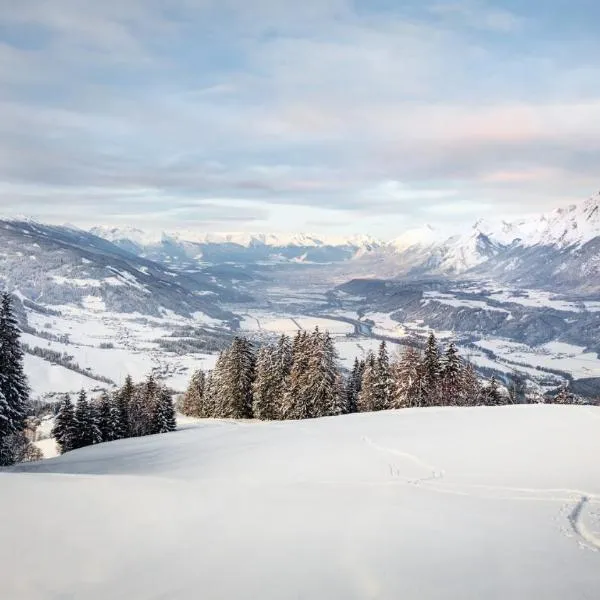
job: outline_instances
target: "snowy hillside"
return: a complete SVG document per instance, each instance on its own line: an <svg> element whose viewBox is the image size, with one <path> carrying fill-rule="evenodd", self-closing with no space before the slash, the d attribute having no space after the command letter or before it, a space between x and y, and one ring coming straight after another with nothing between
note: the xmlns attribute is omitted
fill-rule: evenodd
<svg viewBox="0 0 600 600"><path fill-rule="evenodd" d="M4 596L13 600L43 600L66 597L106 600L261 598L277 600L303 598L396 600L400 598L481 600L580 599L596 597L600 584L600 479L596 462L600 451L600 409L586 407L522 406L468 409L417 409L296 422L261 423L199 422L172 434L115 442L72 452L62 457L19 467L0 475L0 513L11 517L3 524L3 537L11 543L0 544ZM51 516L40 508L41 497Z"/></svg>
<svg viewBox="0 0 600 600"><path fill-rule="evenodd" d="M26 299L46 305L73 304L82 306L87 300L118 312L136 312L158 316L163 308L183 314L200 311L217 318L227 317L219 307L219 302L235 300L239 295L236 291L200 271L192 273L178 273L162 265L135 255L103 239L78 229L45 225L29 221L0 221L0 277L4 288L17 291Z"/></svg>

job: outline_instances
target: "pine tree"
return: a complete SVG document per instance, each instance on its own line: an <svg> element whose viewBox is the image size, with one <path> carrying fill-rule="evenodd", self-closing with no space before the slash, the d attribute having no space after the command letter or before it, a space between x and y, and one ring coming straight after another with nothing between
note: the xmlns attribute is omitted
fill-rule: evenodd
<svg viewBox="0 0 600 600"><path fill-rule="evenodd" d="M263 346L259 351L257 355L256 368L256 376L253 385L253 414L256 419L267 420L273 420L279 417L280 412L282 385L280 370L278 368L278 356L277 347L271 346Z"/></svg>
<svg viewBox="0 0 600 600"><path fill-rule="evenodd" d="M310 341L305 331L299 331L295 337L292 346L292 361L287 388L284 395L282 406L282 419L305 419L310 417L310 400L306 393L306 380L311 348Z"/></svg>
<svg viewBox="0 0 600 600"><path fill-rule="evenodd" d="M528 387L525 377L519 373L514 372L510 377L509 392L509 404L522 404L527 403Z"/></svg>
<svg viewBox="0 0 600 600"><path fill-rule="evenodd" d="M562 384L555 395L552 400L552 403L557 404L575 404L575 396L571 393L566 384Z"/></svg>
<svg viewBox="0 0 600 600"><path fill-rule="evenodd" d="M308 404L308 417L317 417L337 415L344 413L344 400L342 392L341 376L337 367L337 355L333 341L328 332L322 334L317 327L310 337L310 352L302 392Z"/></svg>
<svg viewBox="0 0 600 600"><path fill-rule="evenodd" d="M375 384L376 390L376 404L374 410L384 410L390 408L392 392L392 380L389 356L387 350L386 342L382 341L380 345L378 354L376 360L376 380Z"/></svg>
<svg viewBox="0 0 600 600"><path fill-rule="evenodd" d="M362 384L362 378L365 367L365 361L355 358L355 360L352 371L348 379L346 389L346 400L345 413L352 413L357 412L357 405L358 397L360 393Z"/></svg>
<svg viewBox="0 0 600 600"><path fill-rule="evenodd" d="M424 380L425 404L431 406L438 404L439 400L439 390L441 366L440 353L435 333L431 332L428 339L423 358L423 374Z"/></svg>
<svg viewBox="0 0 600 600"><path fill-rule="evenodd" d="M377 410L378 401L377 392L377 368L375 356L370 351L365 361L365 366L362 378L361 389L358 395L357 408L357 412L368 412Z"/></svg>
<svg viewBox="0 0 600 600"><path fill-rule="evenodd" d="M115 419L116 425L115 435L116 439L120 439L130 437L132 434L130 423L130 406L132 405L135 388L131 376L128 375L125 380L123 387L117 392L115 400L117 414Z"/></svg>
<svg viewBox="0 0 600 600"><path fill-rule="evenodd" d="M206 377L204 371L199 370L194 373L184 396L181 408L181 411L184 415L198 418L202 418L208 416L204 404Z"/></svg>
<svg viewBox="0 0 600 600"><path fill-rule="evenodd" d="M275 419L283 419L284 402L286 391L288 387L293 360L292 341L287 335L281 335L277 343L275 357L275 380L277 383L277 390L273 391L276 407Z"/></svg>
<svg viewBox="0 0 600 600"><path fill-rule="evenodd" d="M229 349L225 354L222 366L222 371L219 375L218 390L218 400L221 416L226 418L243 419L252 417L252 386L255 376L255 358L252 345L248 339L241 337L235 337Z"/></svg>
<svg viewBox="0 0 600 600"><path fill-rule="evenodd" d="M96 409L98 420L97 424L100 432L100 437L102 442L111 441L117 438L115 436L111 399L107 392L103 392L96 405Z"/></svg>
<svg viewBox="0 0 600 600"><path fill-rule="evenodd" d="M23 430L28 409L29 395L29 390L23 367L23 352L20 342L20 331L12 310L11 296L7 293L3 293L0 300L0 464L10 464L14 461L4 446L8 441L8 437Z"/></svg>
<svg viewBox="0 0 600 600"><path fill-rule="evenodd" d="M482 404L489 406L496 406L508 403L506 399L499 388L497 380L493 375L487 386L482 389Z"/></svg>
<svg viewBox="0 0 600 600"><path fill-rule="evenodd" d="M461 389L462 385L462 373L463 367L455 344L452 341L448 346L444 354L441 365L440 378L440 405L462 405Z"/></svg>
<svg viewBox="0 0 600 600"><path fill-rule="evenodd" d="M154 421L154 415L159 392L159 387L153 375L151 373L144 383L134 388L133 398L129 406L129 417L130 435L136 437L148 435L155 432Z"/></svg>
<svg viewBox="0 0 600 600"><path fill-rule="evenodd" d="M461 372L460 401L460 406L476 406L479 402L481 395L481 385L475 369L472 364L468 362L464 364Z"/></svg>
<svg viewBox="0 0 600 600"><path fill-rule="evenodd" d="M163 387L159 389L153 415L153 432L158 434L171 432L176 430L176 419L175 410L171 393L165 388Z"/></svg>
<svg viewBox="0 0 600 600"><path fill-rule="evenodd" d="M206 418L213 418L218 416L217 411L217 396L213 370L209 371L206 377L204 393L204 400L203 404L204 408L204 413Z"/></svg>
<svg viewBox="0 0 600 600"><path fill-rule="evenodd" d="M68 452L76 447L78 435L78 426L75 417L75 409L68 393L64 398L60 406L59 412L56 416L54 426L52 430L52 436L56 441L58 447L61 454Z"/></svg>
<svg viewBox="0 0 600 600"><path fill-rule="evenodd" d="M101 442L101 434L98 427L96 411L94 405L88 402L86 393L83 389L79 395L75 411L75 421L77 426L77 430L74 448L80 448Z"/></svg>
<svg viewBox="0 0 600 600"><path fill-rule="evenodd" d="M407 346L402 353L398 360L394 361L392 368L392 391L391 406L397 409L402 408L422 406L424 399L424 377L423 360L419 350L411 346Z"/></svg>

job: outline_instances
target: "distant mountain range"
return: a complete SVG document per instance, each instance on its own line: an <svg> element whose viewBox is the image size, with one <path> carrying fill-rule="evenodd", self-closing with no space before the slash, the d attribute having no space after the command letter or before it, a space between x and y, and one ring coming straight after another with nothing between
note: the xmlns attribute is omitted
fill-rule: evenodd
<svg viewBox="0 0 600 600"><path fill-rule="evenodd" d="M348 274L369 272L375 276L397 277L435 275L487 278L525 286L568 290L584 294L600 292L600 193L584 202L558 209L535 218L511 222L501 221L496 224L479 219L468 232L450 237L444 236L430 226L407 231L391 241L381 241L368 236L328 237L303 234L285 235L237 233L220 234L185 231L149 234L140 230L98 227L90 232L135 255L178 268L199 264L235 263L239 264L290 263L344 264Z"/></svg>
<svg viewBox="0 0 600 600"><path fill-rule="evenodd" d="M600 293L600 194L588 200L532 219L494 224L478 221L468 233L445 238L429 226L406 232L392 241L384 242L365 236L326 238L311 235L223 234L188 232L149 234L140 230L97 227L88 232L74 227L45 225L28 220L0 220L0 277L4 287L17 290L27 299L45 304L78 303L89 297L99 299L108 310L159 314L166 309L187 315L199 310L213 317L226 318L233 316L220 308L225 304L249 300L243 285L267 275L263 271L278 265L312 264L324 278L335 271L337 281L366 276L393 279L435 277L488 280L590 297Z"/></svg>
<svg viewBox="0 0 600 600"><path fill-rule="evenodd" d="M227 318L231 315L219 308L222 303L245 298L223 279L219 282L213 274L200 271L185 273L172 270L165 266L132 253L90 233L74 228L45 225L29 221L0 220L0 287L13 291L25 301L38 302L43 305L84 304L91 301L94 306L117 312L138 312L142 314L159 316L169 310L188 315L198 311L216 318Z"/></svg>

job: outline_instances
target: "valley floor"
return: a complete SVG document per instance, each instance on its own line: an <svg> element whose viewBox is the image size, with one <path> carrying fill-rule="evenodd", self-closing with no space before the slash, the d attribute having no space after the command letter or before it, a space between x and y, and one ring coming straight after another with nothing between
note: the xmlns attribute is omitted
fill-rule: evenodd
<svg viewBox="0 0 600 600"><path fill-rule="evenodd" d="M119 441L75 451L62 457L19 466L0 474L0 513L3 517L0 562L3 566L3 596L12 600L47 600L71 597L101 600L274 598L371 599L580 599L597 597L600 589L600 409L595 407L537 405L471 409L437 408L359 414L308 421L271 423L212 421L187 422L176 433Z"/></svg>

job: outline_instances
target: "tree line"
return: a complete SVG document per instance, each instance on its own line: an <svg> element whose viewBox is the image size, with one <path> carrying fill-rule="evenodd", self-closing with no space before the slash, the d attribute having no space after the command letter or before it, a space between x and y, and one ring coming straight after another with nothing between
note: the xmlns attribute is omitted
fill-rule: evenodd
<svg viewBox="0 0 600 600"><path fill-rule="evenodd" d="M131 377L127 377L123 386L113 393L104 392L100 397L89 401L85 390L81 391L74 406L69 395L65 395L58 412L52 434L61 453L91 445L126 438L170 432L176 430L176 417L171 392L151 375L142 383L134 384Z"/></svg>
<svg viewBox="0 0 600 600"><path fill-rule="evenodd" d="M195 372L179 406L183 414L196 417L249 418L268 420L302 419L351 413L424 406L468 406L509 404L511 400L494 377L482 385L472 365L461 358L456 345L452 342L443 350L432 332L423 351L409 346L397 357L390 358L386 343L382 342L377 353L370 352L364 360L356 359L350 375L344 378L338 364L335 346L329 333L316 330L311 333L300 331L293 340L283 334L276 343L263 346L256 351L250 341L243 337L236 337L230 346L220 354L213 370L206 373L201 370Z"/></svg>

